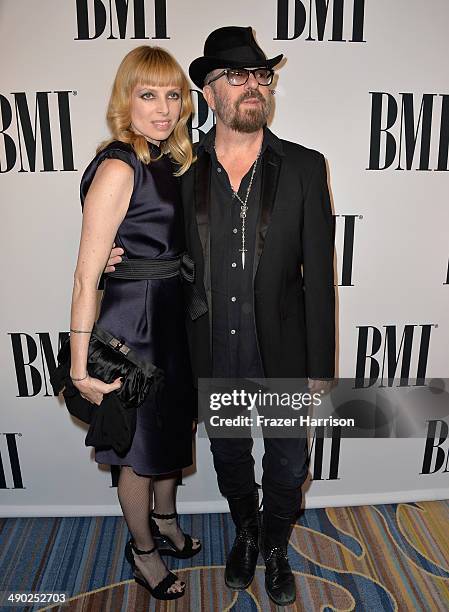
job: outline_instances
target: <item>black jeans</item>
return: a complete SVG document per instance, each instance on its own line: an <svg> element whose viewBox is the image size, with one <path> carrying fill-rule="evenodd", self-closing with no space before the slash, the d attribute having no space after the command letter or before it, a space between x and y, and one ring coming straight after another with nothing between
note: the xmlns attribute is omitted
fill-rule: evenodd
<svg viewBox="0 0 449 612"><path fill-rule="evenodd" d="M289 519L298 515L301 504L301 486L305 480L308 472L307 449L307 438L264 438L265 451L262 462L263 472L262 483L264 511L271 512ZM241 497L254 491L256 487L254 468L254 459L252 455L253 439L249 438L211 438L211 449L220 492L226 497Z"/></svg>

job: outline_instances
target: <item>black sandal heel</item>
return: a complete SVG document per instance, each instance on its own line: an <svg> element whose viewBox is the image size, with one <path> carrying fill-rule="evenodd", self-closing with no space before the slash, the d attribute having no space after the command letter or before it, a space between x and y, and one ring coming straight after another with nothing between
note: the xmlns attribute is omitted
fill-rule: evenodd
<svg viewBox="0 0 449 612"><path fill-rule="evenodd" d="M150 527L153 538L160 554L170 556L181 559L186 559L194 556L199 553L202 547L201 542L197 548L194 548L192 538L189 534L183 533L185 540L183 548L179 549L174 543L169 536L162 534L154 518L166 520L177 518L177 513L175 512L171 514L158 514L154 512L150 512Z"/></svg>
<svg viewBox="0 0 449 612"><path fill-rule="evenodd" d="M138 555L150 554L158 550L156 546L148 551L144 551L137 549L131 539L126 545L125 550L125 557L132 567L135 582L147 589L154 598L161 600L172 600L182 597L185 593L185 587L182 591L176 592L169 592L170 587L179 579L177 575L169 571L168 575L161 580L155 587L151 587L150 585L136 565L133 552Z"/></svg>

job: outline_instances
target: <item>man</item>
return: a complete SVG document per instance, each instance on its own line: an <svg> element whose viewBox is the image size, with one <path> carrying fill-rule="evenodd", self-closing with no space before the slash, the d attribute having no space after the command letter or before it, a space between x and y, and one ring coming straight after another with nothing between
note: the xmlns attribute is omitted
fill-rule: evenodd
<svg viewBox="0 0 449 612"><path fill-rule="evenodd" d="M277 138L265 125L271 112L273 68L284 56L268 59L255 41L251 28L232 27L216 29L206 40L203 56L193 61L189 70L192 81L201 89L208 104L216 115L216 126L203 138L197 149L197 161L182 179L188 252L196 264L196 289L208 305L208 314L187 321L194 376L205 378L308 378L311 391L321 390L334 375L334 350L333 222L327 185L325 161L320 153ZM260 545L266 565L266 590L277 605L286 605L296 600L295 584L286 553L292 523L296 520L301 504L301 486L307 475L307 451L305 438L264 439L263 476L263 526L259 531L258 493L255 480L251 438L212 438L211 447L220 491L227 498L237 535L226 565L225 580L229 587L237 590L247 588L253 579Z"/></svg>

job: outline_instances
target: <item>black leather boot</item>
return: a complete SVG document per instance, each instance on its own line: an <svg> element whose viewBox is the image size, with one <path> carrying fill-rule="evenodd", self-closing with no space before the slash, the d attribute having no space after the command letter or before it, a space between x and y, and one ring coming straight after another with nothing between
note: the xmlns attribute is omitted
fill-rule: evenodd
<svg viewBox="0 0 449 612"><path fill-rule="evenodd" d="M259 536L259 500L257 491L243 497L235 498L228 498L228 501L232 518L236 527L236 537L234 543L227 560L225 572L225 582L228 587L234 590L243 590L247 588L253 580L259 552L258 542Z"/></svg>
<svg viewBox="0 0 449 612"><path fill-rule="evenodd" d="M295 580L288 561L287 554L287 548L291 530L291 524L294 519L285 518L276 514L271 513L264 511L263 515L261 548L266 566L265 581L265 585L267 593L274 603L280 606L284 606L293 603L296 598L296 589Z"/></svg>

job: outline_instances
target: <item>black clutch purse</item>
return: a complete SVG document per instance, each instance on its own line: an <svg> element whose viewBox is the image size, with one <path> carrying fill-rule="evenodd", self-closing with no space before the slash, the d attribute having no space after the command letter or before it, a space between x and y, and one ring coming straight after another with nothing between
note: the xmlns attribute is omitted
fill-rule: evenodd
<svg viewBox="0 0 449 612"><path fill-rule="evenodd" d="M154 403L156 414L156 422L161 422L162 415L158 409L159 403L158 398L164 386L164 374L161 369L149 362L144 360L123 342L95 324L91 334L88 351L87 370L90 376L97 378L107 383L111 383L118 377L122 377L122 385L120 389L104 395L102 404L97 406L82 398L78 390L73 384L70 377L71 354L69 337L63 342L57 357L58 365L49 377L55 394L62 391L67 408L70 414L90 425L86 440L86 445L101 448L112 448L122 455L130 446L134 435L137 409L149 394L154 394Z"/></svg>

